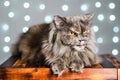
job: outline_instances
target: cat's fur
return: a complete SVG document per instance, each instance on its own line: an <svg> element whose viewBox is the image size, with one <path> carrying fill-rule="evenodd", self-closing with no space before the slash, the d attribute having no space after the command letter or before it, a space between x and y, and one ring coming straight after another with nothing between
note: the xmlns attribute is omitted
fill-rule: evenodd
<svg viewBox="0 0 120 80"><path fill-rule="evenodd" d="M25 33L23 33L18 41L14 46L13 51L13 55L14 55L20 59L17 60L19 60L15 65L14 63L14 67L41 67L46 66L51 67L52 70L54 74L59 74L66 68L71 70L72 71L79 72L86 66L90 66L97 63L98 59L97 54L96 56L95 36L91 26L91 20L93 16L92 14L86 14L84 15L69 17L65 17L55 16L53 20L54 21L49 24L42 24L33 26Z"/></svg>

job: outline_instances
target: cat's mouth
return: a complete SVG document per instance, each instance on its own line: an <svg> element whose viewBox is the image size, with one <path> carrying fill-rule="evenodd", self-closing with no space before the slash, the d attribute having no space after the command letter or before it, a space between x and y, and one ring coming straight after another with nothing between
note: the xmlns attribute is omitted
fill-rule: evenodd
<svg viewBox="0 0 120 80"><path fill-rule="evenodd" d="M78 42L80 43L72 47L76 50L79 51L85 50L84 49L86 45L86 41L80 40L82 41Z"/></svg>
<svg viewBox="0 0 120 80"><path fill-rule="evenodd" d="M86 44L86 42L81 40L78 45L75 46L85 46Z"/></svg>

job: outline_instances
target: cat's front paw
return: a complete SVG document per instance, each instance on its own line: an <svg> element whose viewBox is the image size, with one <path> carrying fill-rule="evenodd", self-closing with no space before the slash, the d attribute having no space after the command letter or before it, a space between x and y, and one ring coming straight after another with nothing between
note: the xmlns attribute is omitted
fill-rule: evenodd
<svg viewBox="0 0 120 80"><path fill-rule="evenodd" d="M84 64L76 63L71 63L70 66L70 70L73 72L83 72Z"/></svg>
<svg viewBox="0 0 120 80"><path fill-rule="evenodd" d="M55 63L57 64L53 64L51 68L54 75L55 74L59 76L61 76L64 71L66 67L63 65L59 64Z"/></svg>

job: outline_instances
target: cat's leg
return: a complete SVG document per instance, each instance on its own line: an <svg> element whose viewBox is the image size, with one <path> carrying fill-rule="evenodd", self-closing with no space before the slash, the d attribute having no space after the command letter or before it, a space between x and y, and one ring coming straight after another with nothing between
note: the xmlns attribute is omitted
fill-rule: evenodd
<svg viewBox="0 0 120 80"><path fill-rule="evenodd" d="M84 64L81 62L80 62L75 61L71 62L69 67L72 72L82 72L84 67Z"/></svg>
<svg viewBox="0 0 120 80"><path fill-rule="evenodd" d="M18 59L13 65L12 67L25 67L26 65L27 64L23 63L24 62L20 59Z"/></svg>
<svg viewBox="0 0 120 80"><path fill-rule="evenodd" d="M63 75L62 74L66 68L66 65L65 67L64 63L62 59L59 59L57 60L51 64L51 68L53 72L53 74L57 74L59 76Z"/></svg>

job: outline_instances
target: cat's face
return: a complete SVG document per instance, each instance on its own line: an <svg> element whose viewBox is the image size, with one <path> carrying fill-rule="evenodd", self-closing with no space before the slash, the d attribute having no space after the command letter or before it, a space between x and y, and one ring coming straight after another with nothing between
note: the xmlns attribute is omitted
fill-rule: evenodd
<svg viewBox="0 0 120 80"><path fill-rule="evenodd" d="M63 45L70 46L70 47L76 49L74 50L80 51L84 49L87 44L88 40L89 40L90 32L90 21L93 16L92 14L85 14L87 15L77 16L64 18L59 16L55 16L54 21L56 28L58 31L58 32L60 39L59 39L62 43Z"/></svg>

